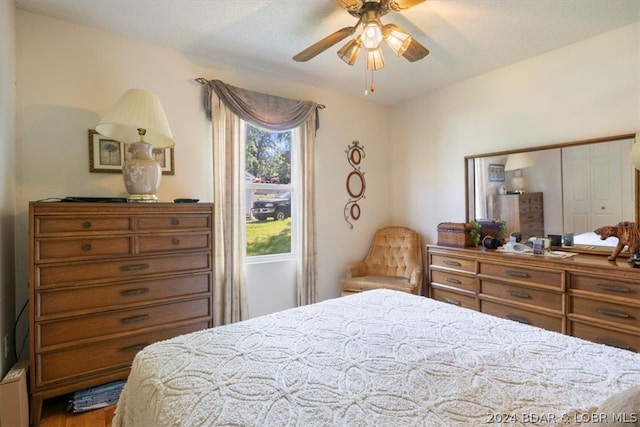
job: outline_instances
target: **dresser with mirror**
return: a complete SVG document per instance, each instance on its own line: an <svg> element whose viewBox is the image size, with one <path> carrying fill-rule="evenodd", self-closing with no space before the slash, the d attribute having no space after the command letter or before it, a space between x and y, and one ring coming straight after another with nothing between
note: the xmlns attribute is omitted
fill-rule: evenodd
<svg viewBox="0 0 640 427"><path fill-rule="evenodd" d="M482 247L456 248L427 245L427 295L441 301L600 343L640 353L640 270L627 261L630 255L626 250L614 261L607 260L617 241L602 241L592 230L605 225L614 225L621 221L639 222L639 172L633 168L629 157L634 134L616 136L508 151L474 155L465 157L466 190L467 194L466 221L486 218L509 221L504 218L496 218L492 203L504 196L536 193L544 204L543 216L544 230L536 230L531 234L545 237L549 234L573 234L576 242L572 247L555 247L555 251L539 255L506 252ZM504 167L510 155L524 152L532 158L534 163L517 173L526 178L526 187L513 192L509 182L516 172Z"/></svg>

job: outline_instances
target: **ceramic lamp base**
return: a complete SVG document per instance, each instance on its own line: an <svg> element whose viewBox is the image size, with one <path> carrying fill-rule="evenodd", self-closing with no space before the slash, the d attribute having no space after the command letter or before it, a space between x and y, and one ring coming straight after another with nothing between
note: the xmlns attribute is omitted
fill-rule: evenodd
<svg viewBox="0 0 640 427"><path fill-rule="evenodd" d="M129 150L133 156L125 161L123 167L123 177L126 189L129 194L128 198L128 202L155 202L158 200L156 195L162 173L161 168L157 161L152 157L152 145L144 142L138 142L130 144Z"/></svg>

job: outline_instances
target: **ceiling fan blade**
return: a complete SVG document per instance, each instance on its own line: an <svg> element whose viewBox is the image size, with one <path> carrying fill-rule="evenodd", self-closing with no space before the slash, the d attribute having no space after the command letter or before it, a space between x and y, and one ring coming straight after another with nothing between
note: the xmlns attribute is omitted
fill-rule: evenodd
<svg viewBox="0 0 640 427"><path fill-rule="evenodd" d="M363 5L363 0L332 0L333 3L342 8L346 9L350 11L356 11L360 9Z"/></svg>
<svg viewBox="0 0 640 427"><path fill-rule="evenodd" d="M389 7L390 9L395 11L399 11L410 8L414 6L424 2L426 0L390 0L389 3ZM335 4L336 0L334 0Z"/></svg>
<svg viewBox="0 0 640 427"><path fill-rule="evenodd" d="M401 55L405 58L411 62L417 61L425 57L429 54L429 50L413 38L407 50Z"/></svg>
<svg viewBox="0 0 640 427"><path fill-rule="evenodd" d="M293 57L294 60L300 62L304 62L309 60L321 53L330 47L341 41L355 32L356 27L344 27L319 41L300 52Z"/></svg>

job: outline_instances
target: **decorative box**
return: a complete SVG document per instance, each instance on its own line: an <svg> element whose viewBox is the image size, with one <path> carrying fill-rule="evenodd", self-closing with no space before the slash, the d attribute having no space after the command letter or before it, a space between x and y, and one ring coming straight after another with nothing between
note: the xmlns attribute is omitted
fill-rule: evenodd
<svg viewBox="0 0 640 427"><path fill-rule="evenodd" d="M438 245L452 247L465 247L474 246L473 240L471 233L473 226L468 223L459 223L445 222L439 224L437 228L438 234Z"/></svg>
<svg viewBox="0 0 640 427"><path fill-rule="evenodd" d="M503 225L502 221L485 219L477 220L480 225L480 235L482 240L485 236L490 236L500 240L501 240L505 237L501 235L502 229L502 225Z"/></svg>

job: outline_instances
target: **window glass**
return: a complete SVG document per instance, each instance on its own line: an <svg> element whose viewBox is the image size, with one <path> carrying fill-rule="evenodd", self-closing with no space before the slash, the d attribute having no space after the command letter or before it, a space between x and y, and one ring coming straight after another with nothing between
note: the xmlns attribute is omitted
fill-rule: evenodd
<svg viewBox="0 0 640 427"><path fill-rule="evenodd" d="M250 257L292 253L291 235L292 227L292 202L295 192L291 184L291 166L292 132L273 132L259 129L246 123L245 136L245 178L247 195L246 200L246 255Z"/></svg>

